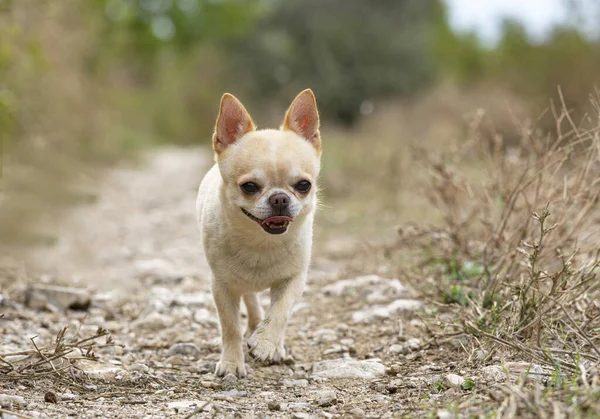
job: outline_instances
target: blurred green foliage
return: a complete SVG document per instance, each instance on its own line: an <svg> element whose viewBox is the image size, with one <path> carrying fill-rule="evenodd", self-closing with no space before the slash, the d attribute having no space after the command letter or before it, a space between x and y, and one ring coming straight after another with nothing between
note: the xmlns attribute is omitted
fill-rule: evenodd
<svg viewBox="0 0 600 419"><path fill-rule="evenodd" d="M550 97L555 97L560 84L567 107L583 111L600 72L600 43L585 36L575 27L557 27L547 40L534 42L519 23L505 21L502 38L496 46L483 45L474 33L456 33L449 25L446 7L442 0L236 0L94 0L76 5L70 1L49 5L40 0L25 0L21 2L3 2L0 11L0 127L7 144L24 135L15 131L22 123L23 108L40 101L22 91L34 75L31 70L51 73L56 68L40 65L48 55L52 59L54 51L40 45L46 34L26 29L28 14L35 13L66 27L84 31L87 41L83 47L74 51L77 76L98 86L97 105L110 112L112 136L119 146L127 149L160 142L193 143L209 137L220 95L226 90L238 95L259 119L273 107L282 108L300 90L310 86L316 92L323 117L337 124L352 125L383 100L410 97L444 80L465 88L489 84L512 91L537 110L546 106Z"/></svg>
<svg viewBox="0 0 600 419"><path fill-rule="evenodd" d="M366 2L362 0L290 0L272 2L249 35L230 45L232 60L229 70L233 78L244 81L242 86L250 97L261 97L268 101L278 97L284 104L296 92L309 86L318 93L321 113L339 123L351 126L362 113L369 113L373 100L413 94L432 80L435 69L435 60L432 54L431 18L439 2L435 0L377 0Z"/></svg>

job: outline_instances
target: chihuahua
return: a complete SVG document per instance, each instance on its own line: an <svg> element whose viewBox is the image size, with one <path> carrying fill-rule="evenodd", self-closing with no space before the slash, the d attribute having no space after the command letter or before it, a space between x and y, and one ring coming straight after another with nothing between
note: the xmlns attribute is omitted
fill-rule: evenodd
<svg viewBox="0 0 600 419"><path fill-rule="evenodd" d="M212 140L216 163L205 176L200 186L197 201L197 216L206 257L212 272L212 292L221 327L222 352L214 374L221 376L232 374L238 377L246 376L241 325L240 302L242 298L247 308L248 327L246 332L248 349L251 356L263 362L280 362L285 358L284 335L286 326L294 304L303 292L311 255L313 220L317 202L317 179L320 168L321 145L318 110L313 92L307 88L296 97L287 111L280 129L257 130L245 107L231 94L223 94ZM271 303L264 319L257 292L270 288Z"/></svg>

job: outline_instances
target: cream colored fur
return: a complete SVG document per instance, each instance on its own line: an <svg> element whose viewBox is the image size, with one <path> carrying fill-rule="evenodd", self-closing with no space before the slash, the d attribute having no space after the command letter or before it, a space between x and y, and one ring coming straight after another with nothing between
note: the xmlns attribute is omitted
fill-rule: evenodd
<svg viewBox="0 0 600 419"><path fill-rule="evenodd" d="M251 355L261 361L278 362L285 358L284 337L285 329L294 304L302 294L311 255L312 235L321 149L318 114L313 93L308 89L297 96L287 112L281 130L257 130L242 104L229 94L223 96L213 139L216 161L200 185L197 202L197 215L206 256L213 274L212 291L221 326L222 352L215 371L218 376L233 374L239 377L246 376L239 301L244 300L248 313L247 344ZM285 212L293 219L284 234L271 234L261 227L261 221L275 214L270 199L274 194L285 194L290 200ZM271 304L263 320L257 293L269 287L271 294ZM241 187L246 181L260 185L260 192L252 195L244 192ZM299 181L308 181L313 185L308 193L298 192L297 187Z"/></svg>

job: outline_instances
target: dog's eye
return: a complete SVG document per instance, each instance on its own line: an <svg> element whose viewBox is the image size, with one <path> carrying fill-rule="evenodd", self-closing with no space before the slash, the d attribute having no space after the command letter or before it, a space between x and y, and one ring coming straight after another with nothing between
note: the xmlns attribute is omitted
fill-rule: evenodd
<svg viewBox="0 0 600 419"><path fill-rule="evenodd" d="M259 192L260 188L256 183L252 182L246 182L240 186L243 192L247 194L251 195L255 194Z"/></svg>
<svg viewBox="0 0 600 419"><path fill-rule="evenodd" d="M311 184L309 181L303 180L299 182L293 187L299 192L304 193L308 192L311 188Z"/></svg>

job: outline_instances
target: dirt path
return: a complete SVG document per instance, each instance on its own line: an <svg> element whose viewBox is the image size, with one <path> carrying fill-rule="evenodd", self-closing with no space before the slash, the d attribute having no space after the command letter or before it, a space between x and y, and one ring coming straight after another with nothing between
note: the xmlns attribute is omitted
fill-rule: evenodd
<svg viewBox="0 0 600 419"><path fill-rule="evenodd" d="M87 311L58 310L40 311L23 306L24 284L4 296L4 317L0 322L3 339L1 354L31 349L30 336L38 335L37 344L50 344L62 326L69 325L71 331L80 329L80 336L92 335L99 326L109 330L119 347L95 348L99 363L72 362L86 373L75 380L40 380L0 381L1 393L24 397L10 409L29 416L58 417L73 415L80 417L185 417L202 405L196 417L264 415L286 417L386 417L416 414L445 404L440 397L423 400L442 371L453 371L457 366L434 350L424 351L422 325L415 313L421 304L401 281L373 275L345 280L342 276L350 260L316 255L304 299L297 304L287 335L287 344L296 362L288 365L263 366L250 361L250 378L226 383L211 374L219 354L217 322L209 291L208 270L201 251L194 213L196 188L211 159L201 150L162 149L151 153L140 167L118 168L108 172L97 192L97 203L78 208L59 226L58 245L36 251L32 256L44 282L91 290L93 303ZM44 402L44 394L50 390L59 396L58 404ZM341 372L350 378L332 378ZM30 277L24 283L38 282Z"/></svg>

